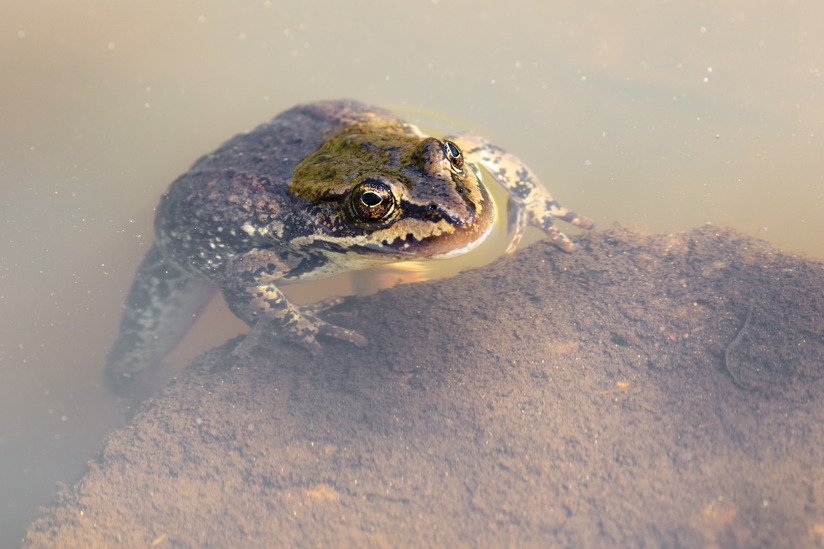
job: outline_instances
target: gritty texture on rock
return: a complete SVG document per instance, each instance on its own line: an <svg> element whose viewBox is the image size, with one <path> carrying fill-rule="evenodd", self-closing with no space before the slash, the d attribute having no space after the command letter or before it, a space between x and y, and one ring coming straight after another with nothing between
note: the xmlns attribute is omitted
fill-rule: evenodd
<svg viewBox="0 0 824 549"><path fill-rule="evenodd" d="M84 477L60 496L29 529L25 547L272 547L276 546L415 547L822 547L824 537L824 265L781 253L768 245L727 229L705 226L682 234L646 235L619 227L579 238L580 250L567 255L541 242L486 267L447 280L403 286L349 302L328 316L370 337L365 349L325 339L325 356L313 361L301 349L286 347L275 357L259 354L239 364L228 357L233 341L200 357L126 426L110 437Z"/></svg>

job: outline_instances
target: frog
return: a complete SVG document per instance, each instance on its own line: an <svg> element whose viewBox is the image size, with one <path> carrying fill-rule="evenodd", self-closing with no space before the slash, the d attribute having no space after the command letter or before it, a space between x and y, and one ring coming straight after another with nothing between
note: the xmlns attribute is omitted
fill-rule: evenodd
<svg viewBox="0 0 824 549"><path fill-rule="evenodd" d="M465 133L441 138L430 136L388 110L353 100L330 100L297 105L248 132L237 135L198 160L169 186L155 210L154 240L138 268L124 305L117 338L106 358L103 381L112 393L127 394L135 379L162 362L189 329L197 314L219 289L230 310L251 328L233 353L242 357L263 345L297 344L315 357L322 353L321 341L328 337L360 346L368 344L364 334L322 319L323 312L340 302L340 298L298 307L280 289L285 285L398 261L448 258L467 253L488 238L497 216L506 215L511 240L505 252L514 250L528 226L538 227L558 249L571 253L576 245L552 223L555 218L587 230L595 226L591 220L561 206L521 160L479 135ZM505 189L509 202L506 213L492 201L480 167Z"/></svg>

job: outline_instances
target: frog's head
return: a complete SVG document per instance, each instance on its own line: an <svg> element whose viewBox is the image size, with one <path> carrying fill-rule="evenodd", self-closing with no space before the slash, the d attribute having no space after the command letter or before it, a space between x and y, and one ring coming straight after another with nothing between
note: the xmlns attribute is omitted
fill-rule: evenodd
<svg viewBox="0 0 824 549"><path fill-rule="evenodd" d="M318 228L315 239L333 242L347 250L401 257L448 257L467 252L482 242L491 230L494 218L494 206L474 166L466 162L460 149L451 141L418 136L407 126L361 122L344 126L296 166L289 192L312 203L306 211Z"/></svg>

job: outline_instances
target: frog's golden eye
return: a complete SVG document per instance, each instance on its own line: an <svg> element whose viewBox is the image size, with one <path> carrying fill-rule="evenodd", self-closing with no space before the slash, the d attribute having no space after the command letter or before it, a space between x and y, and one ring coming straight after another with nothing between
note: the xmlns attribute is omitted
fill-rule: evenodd
<svg viewBox="0 0 824 549"><path fill-rule="evenodd" d="M463 171L464 163L463 155L459 147L453 142L445 139L442 143L443 143L444 152L453 169L460 173Z"/></svg>
<svg viewBox="0 0 824 549"><path fill-rule="evenodd" d="M353 188L349 196L349 203L351 212L356 219L367 222L373 222L382 221L392 216L396 208L395 197L389 185L376 179L366 179Z"/></svg>

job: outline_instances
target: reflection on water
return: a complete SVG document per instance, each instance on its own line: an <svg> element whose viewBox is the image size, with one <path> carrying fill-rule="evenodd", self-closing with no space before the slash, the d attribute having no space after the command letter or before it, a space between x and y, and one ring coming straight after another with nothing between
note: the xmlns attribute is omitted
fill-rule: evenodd
<svg viewBox="0 0 824 549"><path fill-rule="evenodd" d="M822 141L821 66L823 38L810 27L821 18L824 7L811 2L791 10L741 1L712 5L635 2L633 7L600 0L572 4L530 2L513 11L499 4L437 1L399 6L373 2L306 4L261 1L230 7L218 2L178 2L172 5L14 2L0 22L3 112L0 127L0 204L4 221L0 362L0 476L2 545L13 544L37 506L46 502L57 481L72 482L118 420L118 412L99 384L102 360L114 336L122 302L137 264L151 242L152 209L166 186L204 152L296 103L323 98L350 97L389 106L415 106L450 116L522 157L562 201L607 226L614 220L660 231L682 229L709 221L733 226L791 249L824 257L823 187L818 180ZM179 366L192 356L246 328L216 303L172 360Z"/></svg>

